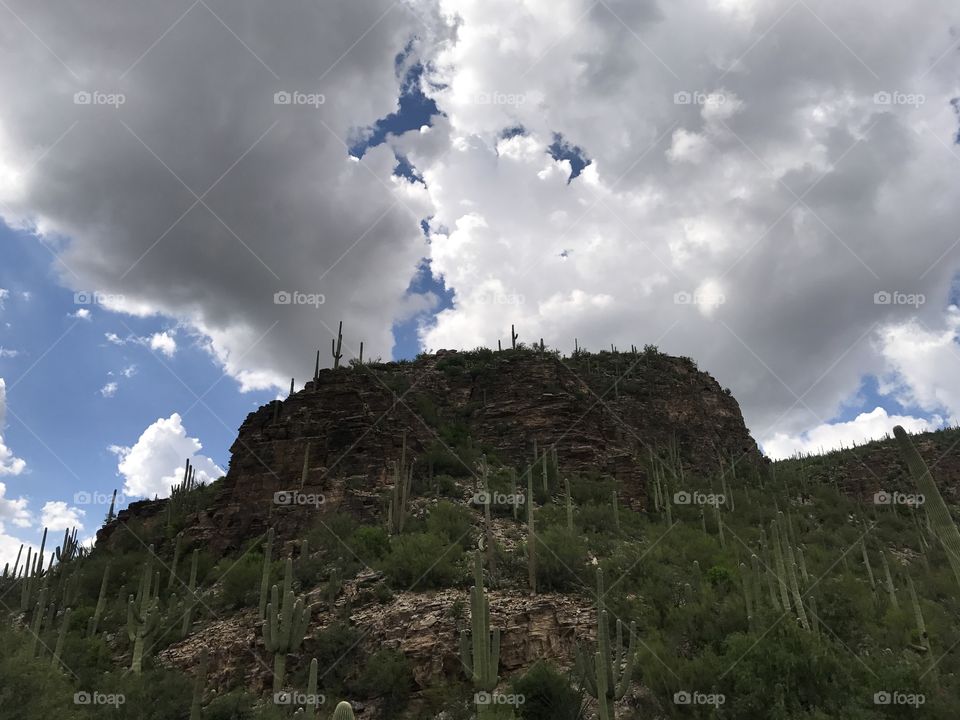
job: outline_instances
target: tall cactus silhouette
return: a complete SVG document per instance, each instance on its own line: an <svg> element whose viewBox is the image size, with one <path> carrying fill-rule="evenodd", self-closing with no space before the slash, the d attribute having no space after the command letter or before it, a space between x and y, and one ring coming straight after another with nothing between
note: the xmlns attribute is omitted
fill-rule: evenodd
<svg viewBox="0 0 960 720"><path fill-rule="evenodd" d="M87 635L91 638L96 636L98 625L106 604L106 592L109 578L110 568L109 562L104 569L98 598L94 613L88 622L88 630Z"/></svg>
<svg viewBox="0 0 960 720"><path fill-rule="evenodd" d="M274 666L273 693L282 691L285 672L287 654L295 650L302 644L309 623L310 611L305 605L303 599L296 599L292 588L292 560L288 558L286 562L282 603L277 585L271 587L271 601L267 604L266 617L262 626L265 647L274 654Z"/></svg>
<svg viewBox="0 0 960 720"><path fill-rule="evenodd" d="M340 321L336 341L331 338L331 353L334 361L333 368L338 370L342 356L341 348L342 340L342 321Z"/></svg>
<svg viewBox="0 0 960 720"><path fill-rule="evenodd" d="M131 672L137 675L141 674L144 651L148 639L152 632L157 626L160 618L159 599L157 595L159 588L159 573L155 581L152 575L152 560L155 548L151 545L149 550L136 597L131 594L128 599L127 610L127 631L129 640L133 643L131 662Z"/></svg>
<svg viewBox="0 0 960 720"><path fill-rule="evenodd" d="M936 536L944 547L949 562L959 584L960 582L960 533L938 488L932 477L930 470L916 449L903 427L898 425L894 427L894 432L900 451L919 490L923 496L928 518Z"/></svg>
<svg viewBox="0 0 960 720"><path fill-rule="evenodd" d="M272 560L272 550L274 534L274 530L271 526L267 532L263 552L263 565L261 579L258 613L259 618L262 622L266 617L266 608L268 599L270 584L270 575Z"/></svg>
<svg viewBox="0 0 960 720"><path fill-rule="evenodd" d="M616 623L615 645L611 648L608 613L603 608L604 587L602 570L597 568L597 651L592 658L578 646L576 650L576 669L588 693L598 701L599 720L614 720L615 716L614 702L624 697L632 679L636 647L636 623L630 622L628 648L623 648L623 624L619 618Z"/></svg>
<svg viewBox="0 0 960 720"><path fill-rule="evenodd" d="M533 493L533 481L532 471L527 473L527 492L525 500L527 507L527 514L528 536L527 540L528 570L528 578L529 588L532 595L536 595L537 591L536 568L536 540L534 518Z"/></svg>
<svg viewBox="0 0 960 720"><path fill-rule="evenodd" d="M474 585L471 589L471 634L468 640L466 631L461 631L460 638L461 660L476 690L490 693L496 688L499 678L500 632L499 628L490 629L489 601L485 593L483 581L483 564L481 552L477 551L474 555ZM478 718L493 717L492 713L497 707L488 703L478 703L477 710Z"/></svg>

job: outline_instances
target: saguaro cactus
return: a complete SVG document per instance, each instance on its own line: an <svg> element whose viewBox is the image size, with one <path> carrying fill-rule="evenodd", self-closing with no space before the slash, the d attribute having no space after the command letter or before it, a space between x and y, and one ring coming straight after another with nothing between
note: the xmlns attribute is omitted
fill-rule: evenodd
<svg viewBox="0 0 960 720"><path fill-rule="evenodd" d="M207 648L203 648L200 654L197 672L194 682L191 705L190 720L201 720L201 704L208 666L209 656L209 652Z"/></svg>
<svg viewBox="0 0 960 720"><path fill-rule="evenodd" d="M776 520L772 520L771 525L772 547L775 561L776 577L776 581L780 591L780 598L784 612L789 612L791 606L788 587L785 577L786 571L782 549L780 535Z"/></svg>
<svg viewBox="0 0 960 720"><path fill-rule="evenodd" d="M270 583L270 575L272 560L272 549L274 534L274 530L271 526L267 532L263 552L263 566L261 580L258 613L260 621L265 620Z"/></svg>
<svg viewBox="0 0 960 720"><path fill-rule="evenodd" d="M290 587L292 583L292 560L287 558L284 582L285 589L281 607L279 589L276 584L271 587L271 601L267 606L265 619L262 626L265 647L274 653L274 666L273 693L282 691L286 664L286 655L295 650L302 644L309 622L310 612L302 598L296 599Z"/></svg>
<svg viewBox="0 0 960 720"><path fill-rule="evenodd" d="M914 446L905 430L899 425L894 427L894 433L902 455L917 485L919 492L923 495L928 519L935 534L945 549L949 562L959 584L960 582L960 533L938 488L932 477L930 470Z"/></svg>
<svg viewBox="0 0 960 720"><path fill-rule="evenodd" d="M460 638L461 660L476 690L489 693L495 689L499 679L500 629L490 627L489 602L484 590L482 556L480 552L474 552L474 585L471 589L471 635L468 640L466 631L461 631ZM487 704L477 705L478 718L489 717L494 706Z"/></svg>
<svg viewBox="0 0 960 720"><path fill-rule="evenodd" d="M581 648L576 647L576 668L588 693L598 700L599 720L614 720L615 716L613 702L624 697L632 679L635 654L636 624L632 622L629 629L629 641L627 649L623 648L623 622L618 619L616 623L616 644L611 648L609 632L609 620L607 612L603 608L604 587L602 570L597 568L597 611L598 617L597 640L598 644L597 651L591 659Z"/></svg>
<svg viewBox="0 0 960 720"><path fill-rule="evenodd" d="M340 321L336 341L331 338L331 351L334 362L333 368L335 369L339 368L340 361L342 357L341 349L342 339L342 321Z"/></svg>
<svg viewBox="0 0 960 720"><path fill-rule="evenodd" d="M191 629L193 613L199 601L199 597L196 592L196 585L199 550L194 548L191 561L191 568L188 586L188 594L184 601L185 605L185 611L182 622L181 631L181 636L186 637Z"/></svg>
<svg viewBox="0 0 960 720"><path fill-rule="evenodd" d="M315 720L319 705L318 690L318 662L317 658L313 658L310 664L308 673L307 696L307 712L306 717Z"/></svg>
<svg viewBox="0 0 960 720"><path fill-rule="evenodd" d="M59 669L62 660L60 660L63 649L66 633L69 627L72 609L67 608L65 611L61 620L61 624L56 643L51 665L55 669Z"/></svg>
<svg viewBox="0 0 960 720"><path fill-rule="evenodd" d="M884 572L886 588L892 605L899 610L899 602L896 593L895 587L889 566L885 551L881 548L881 559Z"/></svg>
<svg viewBox="0 0 960 720"><path fill-rule="evenodd" d="M96 636L99 622L106 604L106 593L110 570L109 562L104 569L98 598L94 613L88 623L88 637L92 638Z"/></svg>
<svg viewBox="0 0 960 720"><path fill-rule="evenodd" d="M340 701L336 707L331 720L356 720L350 704L345 701Z"/></svg>
<svg viewBox="0 0 960 720"><path fill-rule="evenodd" d="M127 631L130 642L134 643L131 660L131 671L136 674L140 674L142 669L142 660L147 639L158 624L160 617L159 600L157 596L159 588L158 577L155 582L152 576L152 562L154 547L150 545L147 561L145 565L136 597L132 595L128 596L127 615Z"/></svg>
<svg viewBox="0 0 960 720"><path fill-rule="evenodd" d="M177 533L174 551L167 584L167 590L169 591L173 589L174 583L177 578L176 574L182 547L183 531Z"/></svg>
<svg viewBox="0 0 960 720"><path fill-rule="evenodd" d="M532 470L527 475L527 494L525 499L527 508L528 540L527 538L528 579L529 587L532 595L536 595L537 591L536 570L536 540L534 520L533 491L533 485Z"/></svg>
<svg viewBox="0 0 960 720"><path fill-rule="evenodd" d="M303 489L307 482L309 475L310 449L310 441L308 441L306 445L300 481L300 488Z"/></svg>

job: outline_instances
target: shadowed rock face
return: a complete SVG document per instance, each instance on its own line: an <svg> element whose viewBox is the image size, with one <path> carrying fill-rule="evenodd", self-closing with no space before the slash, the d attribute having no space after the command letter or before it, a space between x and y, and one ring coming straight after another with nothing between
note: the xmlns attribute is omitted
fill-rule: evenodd
<svg viewBox="0 0 960 720"><path fill-rule="evenodd" d="M532 460L534 439L540 448L556 445L561 472L597 472L615 477L621 484L623 501L639 508L645 504L647 464L651 447L663 450L674 438L688 473L716 474L719 456L738 459L743 467L760 468L763 460L742 419L738 403L708 374L698 371L691 360L652 353L608 353L565 360L548 353L508 352L485 355L443 351L409 362L321 371L318 378L282 402L277 418L271 403L248 415L232 448L230 463L208 531L208 540L221 548L231 547L273 525L281 537L290 537L309 522L316 510L310 506L285 507L274 502L274 494L288 489L323 497L327 509L344 506L364 517L381 509L377 494L392 483L391 464L401 458L403 434L407 439L407 460L416 459L415 472L429 473L425 456L431 445L438 449L438 425L455 423L469 434L473 443L502 462L522 468ZM308 442L310 447L306 483L300 484Z"/></svg>

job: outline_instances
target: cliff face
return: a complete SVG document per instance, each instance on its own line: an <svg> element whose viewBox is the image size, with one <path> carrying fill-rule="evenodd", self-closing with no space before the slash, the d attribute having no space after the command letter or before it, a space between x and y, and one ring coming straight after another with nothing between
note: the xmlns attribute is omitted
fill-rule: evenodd
<svg viewBox="0 0 960 720"><path fill-rule="evenodd" d="M606 353L562 359L550 353L441 351L414 361L325 370L277 406L269 403L249 415L241 426L206 535L216 546L231 547L273 525L280 535L290 537L308 521L312 513L275 503L274 494L290 489L303 493L305 503L321 497L327 509L342 506L364 517L383 508L378 494L393 483L390 468L401 456L405 434L407 459L415 459L415 473L445 472L474 476L477 451L482 449L492 459L521 469L532 461L534 441L540 449L555 445L561 472L598 472L619 480L622 500L640 509L646 502L647 464L651 448L662 450L674 441L686 471L715 475L719 456L756 468L764 462L745 426L737 402L709 375L696 369L692 361L655 353Z"/></svg>

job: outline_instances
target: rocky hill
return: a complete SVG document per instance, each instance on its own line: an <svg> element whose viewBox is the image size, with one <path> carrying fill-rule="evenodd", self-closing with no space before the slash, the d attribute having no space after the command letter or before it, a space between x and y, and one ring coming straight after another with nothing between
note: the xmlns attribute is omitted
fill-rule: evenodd
<svg viewBox="0 0 960 720"><path fill-rule="evenodd" d="M730 718L888 717L873 698L890 690L923 697L931 717L956 717L960 670L960 608L938 529L914 506L879 508L871 497L878 490L915 491L916 484L890 441L827 455L771 463L761 456L733 397L691 361L655 351L559 354L520 347L503 351L439 352L408 361L319 370L301 389L248 415L240 428L225 478L196 488L186 480L169 499L134 503L101 529L94 554L65 556L42 580L0 579L22 599L4 641L39 657L50 699L93 678L100 688L120 683L112 669L129 668L121 689L155 713L136 718L185 718L192 687L195 718L290 718L294 708L277 703L275 693L319 686L330 699L348 698L358 718L571 720L679 717L699 702L703 717L722 710ZM949 500L958 466L955 431L915 438ZM597 701L595 653L613 660L607 710ZM65 667L92 667L72 680L49 670L59 621ZM529 697L522 706L491 709L477 701L479 690L504 698ZM0 661L0 679L15 687L20 666ZM474 674L471 662L491 663L493 667ZM45 588L59 598L45 611ZM40 648L28 640L39 627Z"/></svg>
<svg viewBox="0 0 960 720"><path fill-rule="evenodd" d="M761 456L743 421L738 404L709 374L698 370L690 359L665 356L649 348L646 352L583 354L564 359L551 352L515 351L442 351L410 361L320 370L316 378L283 401L261 407L246 418L231 449L231 462L218 497L209 539L223 546L236 545L276 518L289 536L296 535L305 513L284 513L292 522L279 518L273 494L290 489L324 496L325 501L345 504L357 512L376 512L376 497L392 484L391 466L401 458L404 441L416 475L476 476L478 453L485 453L490 462L521 468L531 463L536 448L554 449L562 472L595 473L616 479L623 501L640 510L647 501L650 452L675 446L686 469L696 474L714 474L721 459L755 469L762 466Z"/></svg>

